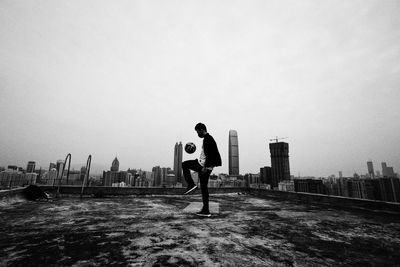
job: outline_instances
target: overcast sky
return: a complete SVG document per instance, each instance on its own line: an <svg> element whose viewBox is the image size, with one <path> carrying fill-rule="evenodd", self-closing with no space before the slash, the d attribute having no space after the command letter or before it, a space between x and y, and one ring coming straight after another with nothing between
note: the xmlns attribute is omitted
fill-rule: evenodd
<svg viewBox="0 0 400 267"><path fill-rule="evenodd" d="M194 141L199 148L202 140L197 137L194 127L197 122L204 122L216 140L222 156L223 166L215 169L215 173L228 173L228 133L231 128L238 132L240 173L258 173L261 166L270 166L269 139L279 136L289 143L291 175L325 176L343 171L344 176L367 172L366 160L373 160L376 171L383 160L400 173L400 1L381 0L311 1L214 1L104 1L0 0L0 166L16 164L25 168L28 160L35 160L38 166L48 168L50 162L65 158L67 153L72 153L72 164L85 163L88 155L92 153L92 163L110 167L115 155L120 160L120 169L135 168L150 170L154 166L173 167L174 143ZM200 149L192 155L184 154L184 160L198 157Z"/></svg>

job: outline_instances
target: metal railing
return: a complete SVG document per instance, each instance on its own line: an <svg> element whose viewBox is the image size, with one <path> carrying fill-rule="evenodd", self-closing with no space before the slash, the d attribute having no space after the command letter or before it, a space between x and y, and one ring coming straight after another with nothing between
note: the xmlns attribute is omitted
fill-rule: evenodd
<svg viewBox="0 0 400 267"><path fill-rule="evenodd" d="M60 176L57 189L56 197L59 197L60 194L59 191L61 185L61 181L65 170L65 166L68 159L69 159L68 164L67 177L66 175L67 184L68 182L69 174L70 170L71 156L71 155L72 154L68 153L65 159L62 170L61 175L61 177L59 173L57 175L58 178Z"/></svg>
<svg viewBox="0 0 400 267"><path fill-rule="evenodd" d="M86 170L84 178L82 183L82 187L80 197L82 198L84 191L85 186L89 178L91 162L91 155L89 155L87 161L86 166Z"/></svg>

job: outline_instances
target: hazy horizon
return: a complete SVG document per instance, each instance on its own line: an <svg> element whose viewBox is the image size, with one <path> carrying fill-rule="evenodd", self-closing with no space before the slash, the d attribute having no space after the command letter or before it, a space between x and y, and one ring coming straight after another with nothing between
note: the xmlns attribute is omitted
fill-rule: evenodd
<svg viewBox="0 0 400 267"><path fill-rule="evenodd" d="M196 123L203 122L217 142L224 165L215 169L215 173L228 173L228 132L232 129L238 132L240 173L257 173L260 167L270 166L269 141L277 136L289 143L290 171L293 176L327 176L342 171L344 176L367 173L367 160L373 160L375 170L381 171L381 161L400 171L400 15L400 0L336 1L121 1L51 1L5 0L0 3L0 166L17 165L25 168L28 161L33 160L44 168L72 153L72 164L86 164L87 155L92 154L92 163L109 167L116 155L120 162L120 169L136 168L150 171L153 166L172 167L175 142L194 142L198 149L192 156L184 153L183 160L199 157L202 140L197 137L194 127Z"/></svg>

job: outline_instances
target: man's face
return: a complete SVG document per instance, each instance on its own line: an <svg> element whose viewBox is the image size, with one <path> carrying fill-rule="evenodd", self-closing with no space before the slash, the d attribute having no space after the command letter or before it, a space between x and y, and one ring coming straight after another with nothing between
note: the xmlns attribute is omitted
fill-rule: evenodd
<svg viewBox="0 0 400 267"><path fill-rule="evenodd" d="M200 138L203 138L205 135L206 133L207 132L202 129L198 130L196 130L197 133Z"/></svg>

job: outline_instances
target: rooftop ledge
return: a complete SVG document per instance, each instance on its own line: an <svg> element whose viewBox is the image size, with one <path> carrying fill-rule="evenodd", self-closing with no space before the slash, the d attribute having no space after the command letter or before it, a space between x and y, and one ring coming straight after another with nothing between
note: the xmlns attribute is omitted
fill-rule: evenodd
<svg viewBox="0 0 400 267"><path fill-rule="evenodd" d="M0 265L11 266L55 266L102 266L107 265L128 266L397 266L400 261L400 212L398 203L391 203L307 194L282 192L261 189L235 188L211 189L210 204L213 213L211 218L199 218L194 213L201 205L201 195L197 194L186 196L181 195L184 189L146 188L87 188L83 199L79 199L80 187L60 187L61 197L45 202L10 201L4 204L5 192L0 192L4 202L0 207L0 250ZM135 194L148 197L116 197L93 198L89 196L99 189L105 190L105 195ZM12 194L18 199L17 188ZM378 207L386 207L382 213Z"/></svg>

